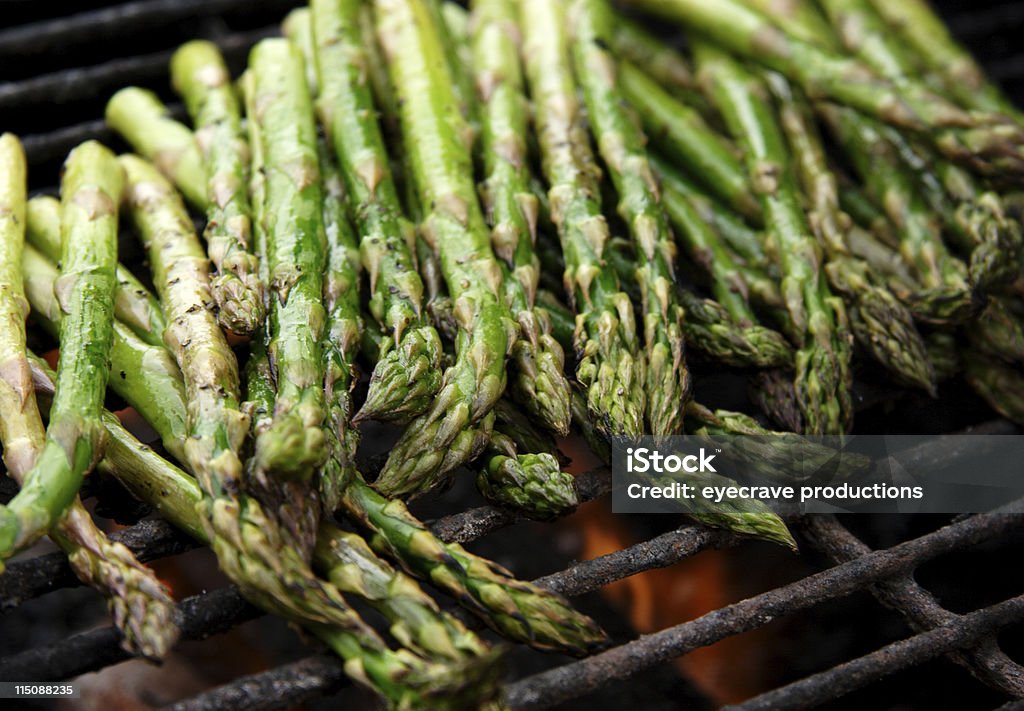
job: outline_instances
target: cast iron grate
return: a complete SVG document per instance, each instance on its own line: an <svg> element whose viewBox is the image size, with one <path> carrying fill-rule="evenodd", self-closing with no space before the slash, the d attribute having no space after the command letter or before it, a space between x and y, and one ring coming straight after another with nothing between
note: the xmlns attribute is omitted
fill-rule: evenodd
<svg viewBox="0 0 1024 711"><path fill-rule="evenodd" d="M512 709L547 709L689 652L836 599L868 589L878 602L900 613L911 633L908 637L743 702L732 709L802 708L817 705L943 655L1005 698L1024 699L1024 669L1001 651L996 634L1024 620L1024 594L960 614L947 610L913 576L923 563L980 546L999 546L1024 531L1024 516L996 512L957 519L938 529L884 549L871 550L834 517L818 516L794 522L803 543L823 555L831 567L672 627L629 641L597 654L512 681L507 688ZM277 31L276 20L297 1L277 0L255 4L240 0L140 0L121 4L102 2L80 3L96 8L57 18L38 17L38 13L67 10L62 4L12 3L18 23L0 31L0 119L0 127L22 133L35 180L54 175L69 149L86 138L114 141L100 119L103 104L113 89L131 83L152 87L167 99L166 65L172 49L186 37L205 36L219 43L236 69L254 41ZM724 532L686 525L611 554L583 561L535 582L573 598L647 570L666 567L708 550L736 546L742 540ZM240 679L175 704L175 709L280 709L338 691L348 683L336 657L316 654ZM951 24L1014 96L1024 96L1024 58L1011 43L1024 27L1024 4L993 4L980 10L976 3L947 3ZM99 628L0 658L0 679L43 681L67 679L126 660L114 628ZM79 585L60 553L14 562L0 579L0 612L16 615L19 606L49 592ZM182 600L179 609L184 639L205 639L263 615L229 586ZM145 520L113 534L146 562L188 551L196 544L161 520ZM483 506L435 520L433 530L444 540L468 543L518 523L513 513ZM597 469L580 476L581 500L590 501L609 492L609 471ZM992 421L978 427L991 434L1016 431L1005 421ZM0 501L12 496L10 487L0 486Z"/></svg>

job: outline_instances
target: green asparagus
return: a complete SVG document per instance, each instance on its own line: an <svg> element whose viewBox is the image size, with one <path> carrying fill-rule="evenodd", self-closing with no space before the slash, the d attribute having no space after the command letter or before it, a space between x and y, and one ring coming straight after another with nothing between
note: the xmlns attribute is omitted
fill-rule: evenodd
<svg viewBox="0 0 1024 711"><path fill-rule="evenodd" d="M441 384L441 341L423 311L423 284L415 268L415 260L411 248L412 228L403 218L401 205L391 176L384 141L374 115L374 103L367 77L368 62L359 25L361 3L350 0L313 0L312 5L317 77L321 88L315 107L333 147L359 229L361 258L370 280L370 313L388 335L372 375L368 396L354 420L373 418L403 421L425 412Z"/></svg>
<svg viewBox="0 0 1024 711"><path fill-rule="evenodd" d="M850 338L842 302L831 294L823 271L821 249L812 237L799 200L796 177L790 164L782 133L763 84L727 55L704 43L698 43L695 48L700 72L736 140L745 147L748 170L755 191L760 195L766 224L778 249L779 266L783 274L782 290L794 328L801 334L796 361L795 387L806 433L811 434L841 434L848 429L852 416L850 393Z"/></svg>
<svg viewBox="0 0 1024 711"><path fill-rule="evenodd" d="M181 46L171 59L172 83L184 99L196 129L195 139L203 155L206 176L207 224L204 232L209 256L216 273L212 286L221 325L237 333L250 335L263 320L265 311L263 286L258 273L258 260L250 250L251 218L247 186L248 150L242 131L239 105L224 60L215 44L207 41L194 41Z"/></svg>
<svg viewBox="0 0 1024 711"><path fill-rule="evenodd" d="M0 508L0 561L28 545L44 534L73 502L85 474L91 470L103 449L99 418L109 370L107 365L113 334L113 301L117 255L117 211L124 179L112 154L97 142L87 142L74 149L66 161L61 185L62 203L62 273L53 288L64 314L60 324L61 355L56 392L45 442L31 468L24 468L24 486L6 508Z"/></svg>
<svg viewBox="0 0 1024 711"><path fill-rule="evenodd" d="M495 431L484 457L485 461L477 476L477 486L485 498L499 506L506 506L531 518L539 520L548 520L558 518L572 512L579 503L572 475L563 472L557 459L551 454L546 452L517 454L517 446L507 437Z"/></svg>
<svg viewBox="0 0 1024 711"><path fill-rule="evenodd" d="M644 146L644 136L619 100L614 59L606 48L610 43L612 15L604 0L578 0L572 4L569 19L573 40L571 45L578 79L583 89L591 128L618 194L618 212L629 227L636 249L637 270L635 276L641 290L646 353L647 425L655 436L677 434L682 428L682 405L689 396L690 376L685 363L683 333L684 312L678 298L675 269L676 248Z"/></svg>
<svg viewBox="0 0 1024 711"><path fill-rule="evenodd" d="M136 336L154 346L163 347L162 334L165 327L165 321L158 302L148 289L127 267L119 263L116 272L117 284L114 297L115 317L131 329ZM41 251L51 262L59 262L61 251L61 235L60 230L61 216L59 200L46 196L37 196L28 201L26 216L26 242Z"/></svg>
<svg viewBox="0 0 1024 711"><path fill-rule="evenodd" d="M517 327L504 298L501 266L493 254L473 183L471 157L460 137L464 129L436 26L424 0L380 0L375 4L378 30L388 62L393 85L399 97L402 132L414 184L425 215L420 229L438 254L459 327L455 363L445 371L442 386L430 409L411 423L394 448L374 487L388 495L420 493L443 482L445 476L459 465L479 454L493 424L493 406L505 388L505 360L517 337Z"/></svg>
<svg viewBox="0 0 1024 711"><path fill-rule="evenodd" d="M207 209L207 180L200 148L191 130L171 117L168 109L153 92L136 87L129 87L116 92L107 103L105 113L106 122L113 130L122 135L135 151L154 162L164 175L171 180L194 207L203 210Z"/></svg>
<svg viewBox="0 0 1024 711"><path fill-rule="evenodd" d="M565 3L542 0L524 0L520 4L520 24L523 35L522 53L535 113L535 124L548 191L552 221L557 227L566 265L564 284L577 315L574 342L577 359L577 378L586 390L587 407L605 435L639 436L644 431L646 362L640 346L631 301L621 289L616 274L604 263L603 256L610 232L601 211L597 168L590 148L577 99L566 29Z"/></svg>
<svg viewBox="0 0 1024 711"><path fill-rule="evenodd" d="M324 327L323 282L325 237L322 209L323 204L312 103L305 82L304 64L300 51L282 38L261 41L250 53L251 101L258 111L248 119L259 124L265 168L265 196L263 210L271 300L268 319L268 349L277 379L278 389L273 421L256 439L254 461L257 482L280 478L308 482L324 458L324 408L322 340Z"/></svg>
<svg viewBox="0 0 1024 711"><path fill-rule="evenodd" d="M508 267L504 280L507 301L520 327L520 337L512 348L510 389L514 397L552 431L565 436L568 432L571 417L569 409L570 386L564 374L564 353L551 334L548 314L534 303L539 280L539 262L534 249L537 227L538 202L531 190L525 137L527 133L527 109L519 60L518 34L515 5L509 0L478 0L472 4L474 31L472 45L482 133L482 150L486 177L481 190L491 228L491 240L495 253Z"/></svg>

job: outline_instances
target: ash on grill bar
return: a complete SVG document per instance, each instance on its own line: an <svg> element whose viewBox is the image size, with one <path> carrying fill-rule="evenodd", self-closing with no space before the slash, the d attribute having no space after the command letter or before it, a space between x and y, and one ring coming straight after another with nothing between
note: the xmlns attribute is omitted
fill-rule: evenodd
<svg viewBox="0 0 1024 711"><path fill-rule="evenodd" d="M482 0L129 0L4 2L0 41L0 445L0 695L28 708L179 709L1003 709L1024 708L1023 502L995 492L981 452L1006 459L1024 436L1024 107L1024 3L1000 0ZM801 491L801 484L877 486L882 483L944 492L924 510L984 513L806 513L740 494L662 498L674 491ZM658 508L620 508L619 452L657 452L669 442L689 442L666 478L630 471L634 488L658 489ZM858 436L919 436L874 462L856 449ZM734 461L765 486L738 486ZM1018 489L1012 465L998 491Z"/></svg>

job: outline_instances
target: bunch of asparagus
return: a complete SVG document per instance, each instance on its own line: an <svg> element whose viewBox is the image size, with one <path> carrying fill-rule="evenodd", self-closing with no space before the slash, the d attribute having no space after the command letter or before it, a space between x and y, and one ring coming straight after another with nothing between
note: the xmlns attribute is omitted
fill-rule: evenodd
<svg viewBox="0 0 1024 711"><path fill-rule="evenodd" d="M174 643L173 602L153 574L95 528L76 496L83 477L93 468L113 477L216 552L221 568L253 602L303 627L342 657L349 674L397 708L474 708L500 704L499 653L426 595L419 580L446 592L509 640L571 654L587 654L605 642L604 632L558 596L431 534L402 501L442 486L468 466L487 500L542 520L565 515L579 503L572 476L562 471L557 441L575 427L604 458L612 435L844 433L852 428L852 379L859 360L874 360L898 384L935 393L939 380L959 373L1003 415L1024 422L1024 287L1019 177L1024 170L1024 123L920 1L840 0L783 4L762 0L630 0L626 3L680 22L693 57L667 45L603 0L473 0L469 9L439 0L313 0L283 21L283 35L255 45L244 73L234 82L215 44L195 40L176 51L169 72L193 125L177 122L152 92L129 86L109 99L107 121L137 153L117 157L97 143L83 144L68 157L59 198L26 197L25 159L14 136L0 137L0 364L0 437L8 470L23 488L0 512L0 561L49 533L67 551L78 575L108 596L127 649L157 659ZM691 504L691 518L793 547L786 525L763 504ZM748 377L756 413L713 411L692 400L693 371L732 368ZM359 424L370 419L404 427L381 471L370 477L358 465ZM108 385L158 432L167 459L141 445L102 407ZM116 259L119 212L146 248L155 295ZM28 307L33 322L59 341L57 373L25 347ZM349 603L364 600L389 623L385 634L365 622Z"/></svg>

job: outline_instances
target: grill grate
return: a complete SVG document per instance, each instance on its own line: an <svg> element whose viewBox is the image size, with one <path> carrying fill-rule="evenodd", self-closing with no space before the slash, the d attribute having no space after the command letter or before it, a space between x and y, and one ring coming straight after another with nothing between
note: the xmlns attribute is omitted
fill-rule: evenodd
<svg viewBox="0 0 1024 711"><path fill-rule="evenodd" d="M965 518L883 550L871 550L834 517L813 517L796 523L804 544L831 561L831 567L686 622L620 645L591 657L520 678L508 686L509 705L517 709L547 708L584 695L683 654L863 590L902 616L913 635L746 701L733 709L801 708L817 705L942 655L967 669L981 683L1006 697L1024 698L1024 669L1000 650L995 634L1024 620L1024 597L1012 597L961 615L944 607L913 576L923 563L983 544L1005 546L1023 529L1023 516L993 513ZM277 31L273 24L295 1L271 0L252 12L245 0L137 0L57 19L32 18L26 3L26 23L0 31L0 65L12 68L13 79L0 84L0 123L22 130L34 180L54 175L69 149L88 137L118 143L97 118L111 90L133 82L167 95L166 65L172 49L185 36L203 36L215 40L237 64L256 40ZM708 550L735 546L742 540L724 532L686 525L614 553L578 563L534 582L574 598L644 571L667 567ZM349 685L337 658L316 654L236 680L174 705L179 710L287 708L338 691ZM44 681L67 679L126 660L114 628L107 627L84 632L49 645L33 647L0 659L0 679ZM995 3L980 9L976 3L953 9L951 26L980 52L992 74L1009 88L1024 94L1024 58L987 38L1015 35L1024 27L1024 5ZM203 640L263 615L230 585L182 600L178 608L184 639ZM46 593L79 585L60 553L13 562L0 580L0 612L10 612ZM440 518L431 527L444 540L468 544L519 522L514 513L485 506ZM173 556L196 545L161 520L144 520L113 535L146 561ZM582 502L600 498L611 488L608 469L596 469L578 478ZM141 36L125 46L146 50L129 54L111 44L134 33ZM1009 432L1014 428L1001 421L981 426L986 433ZM14 493L0 480L0 501ZM35 76L20 60L44 68ZM863 406L878 404L877 392L866 399Z"/></svg>

